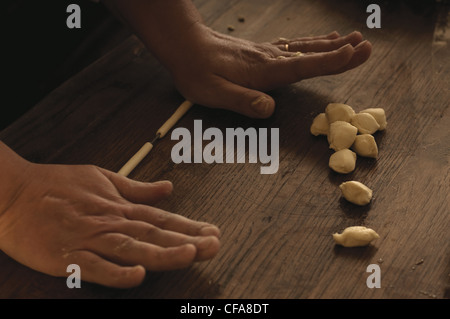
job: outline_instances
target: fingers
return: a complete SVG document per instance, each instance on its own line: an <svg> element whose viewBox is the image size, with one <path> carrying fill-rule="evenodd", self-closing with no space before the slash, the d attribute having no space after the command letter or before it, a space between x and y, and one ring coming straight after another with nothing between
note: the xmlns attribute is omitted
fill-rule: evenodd
<svg viewBox="0 0 450 319"><path fill-rule="evenodd" d="M273 59L271 63L268 64L265 70L266 73L271 82L269 86L275 87L292 83L305 79L328 74L334 74L339 70L343 70L345 67L351 60L355 52L354 48L349 43L337 50L321 53L309 54L297 57L293 57L285 59Z"/></svg>
<svg viewBox="0 0 450 319"><path fill-rule="evenodd" d="M209 82L210 88L208 96L198 103L212 107L230 110L252 118L268 118L274 113L275 103L272 97L262 92L235 84L220 77L215 77Z"/></svg>
<svg viewBox="0 0 450 319"><path fill-rule="evenodd" d="M289 52L284 51L280 51L280 55L273 59L266 65L262 74L259 78L264 79L257 87L266 90L297 82L301 80L318 76L336 74L344 72L360 65L368 59L371 53L372 47L369 41L362 41L362 36L360 32L355 31L346 36L342 37L336 36L337 34L331 34L325 37L305 38L290 40L280 40L280 42L275 43L281 50L286 49L285 44L288 44L288 48ZM302 52L301 56L296 53Z"/></svg>
<svg viewBox="0 0 450 319"><path fill-rule="evenodd" d="M125 217L131 220L142 221L155 226L159 228L185 234L191 236L211 236L220 237L220 230L215 226L208 223L195 221L180 215L167 212L158 208L141 205L134 205L132 209L128 210L125 214Z"/></svg>
<svg viewBox="0 0 450 319"><path fill-rule="evenodd" d="M81 278L84 281L91 282L110 287L119 288L129 288L137 286L141 284L145 277L146 271L144 267L139 265L130 267L128 266L121 266L106 260L92 252L86 251L76 251L71 253L67 258L68 264L74 263L80 266Z"/></svg>
<svg viewBox="0 0 450 319"><path fill-rule="evenodd" d="M295 52L299 51L304 53L309 52L327 52L335 50L347 44L350 44L355 47L361 42L363 38L361 32L355 31L343 37L328 37L304 38L281 41L275 43L279 49L284 51Z"/></svg>
<svg viewBox="0 0 450 319"><path fill-rule="evenodd" d="M151 183L146 183L133 180L126 177L104 169L100 168L99 169L116 187L122 197L131 202L135 203L153 205L159 201L170 195L173 189L173 184L169 181L162 181Z"/></svg>
<svg viewBox="0 0 450 319"><path fill-rule="evenodd" d="M212 235L206 236L190 236L182 233L165 230L147 223L139 221L126 221L117 226L115 230L118 233L124 234L139 241L148 243L162 247L170 247L181 246L187 244L193 244L196 248L196 252L195 261L201 261L210 259L216 255L220 247L220 242L217 237Z"/></svg>
<svg viewBox="0 0 450 319"><path fill-rule="evenodd" d="M278 45L288 43L291 41L308 41L324 39L335 39L341 36L339 34L337 31L334 31L330 33L331 34L317 36L305 37L291 39L281 38L280 38L276 41L272 43Z"/></svg>
<svg viewBox="0 0 450 319"><path fill-rule="evenodd" d="M124 198L136 204L130 205L122 206L122 212L128 220L116 223L110 227L110 232L115 232L127 235L138 241L151 244L157 247L173 248L194 244L195 246L194 260L198 261L212 258L219 251L220 243L218 239L220 232L217 227L207 223L194 221L176 214L173 214L153 207L136 203L151 203L165 196L172 191L172 184L168 182L144 183L131 180L123 176L102 169L102 173L109 178ZM176 268L182 267L175 263Z"/></svg>
<svg viewBox="0 0 450 319"><path fill-rule="evenodd" d="M294 52L299 51L304 53L309 52L327 52L335 50L347 44L350 44L355 47L362 41L362 34L356 31L346 36L333 39L324 39L305 41L294 41L289 43L289 50Z"/></svg>
<svg viewBox="0 0 450 319"><path fill-rule="evenodd" d="M353 55L351 60L343 67L342 68L335 71L335 74L344 72L348 70L352 69L360 65L366 61L370 57L372 49L372 44L368 41L363 41L355 47L355 51Z"/></svg>
<svg viewBox="0 0 450 319"><path fill-rule="evenodd" d="M117 233L107 233L93 239L86 245L88 250L112 262L122 265L141 265L146 269L150 271L165 271L185 268L191 265L194 261L197 253L196 248L193 244L184 244L179 246L169 247L164 247L136 240L126 235Z"/></svg>

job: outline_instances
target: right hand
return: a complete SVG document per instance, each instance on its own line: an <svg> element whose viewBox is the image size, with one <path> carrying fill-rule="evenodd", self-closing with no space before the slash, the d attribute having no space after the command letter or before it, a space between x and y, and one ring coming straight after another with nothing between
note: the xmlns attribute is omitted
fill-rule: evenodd
<svg viewBox="0 0 450 319"><path fill-rule="evenodd" d="M5 199L5 191L0 194L0 249L17 261L33 269L54 276L68 277L66 269L69 264L76 264L80 266L82 280L112 287L125 288L139 285L144 279L146 271L160 271L177 269L187 267L196 261L208 260L217 254L220 244L218 237L220 233L217 227L207 223L194 221L176 214L167 212L152 206L171 193L173 185L169 182L145 183L132 180L112 172L95 166L85 165L48 165L28 163L22 159L18 161L14 185L8 185L9 197Z"/></svg>

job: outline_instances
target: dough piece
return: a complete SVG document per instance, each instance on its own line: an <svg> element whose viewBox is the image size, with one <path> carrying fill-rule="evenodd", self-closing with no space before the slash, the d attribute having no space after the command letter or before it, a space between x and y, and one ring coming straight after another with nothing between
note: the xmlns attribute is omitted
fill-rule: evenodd
<svg viewBox="0 0 450 319"><path fill-rule="evenodd" d="M352 226L347 228L340 234L337 233L333 234L333 238L336 243L345 247L356 247L365 246L369 245L372 240L380 238L379 236L373 229L367 228L363 226Z"/></svg>
<svg viewBox="0 0 450 319"><path fill-rule="evenodd" d="M386 128L387 124L386 116L385 113L384 109L380 108L368 108L366 109L361 111L360 113L368 113L372 115L380 126L378 130L383 130Z"/></svg>
<svg viewBox="0 0 450 319"><path fill-rule="evenodd" d="M354 142L352 146L352 148L356 153L357 155L365 157L377 158L378 154L378 148L375 140L373 136L369 134L360 134L362 135L357 135Z"/></svg>
<svg viewBox="0 0 450 319"><path fill-rule="evenodd" d="M351 121L351 124L358 128L358 131L362 134L372 134L378 130L380 126L373 116L371 114L367 113L359 113L354 115Z"/></svg>
<svg viewBox="0 0 450 319"><path fill-rule="evenodd" d="M336 152L331 155L329 161L329 167L334 170L334 171L339 173L346 174L351 172L355 169L356 161L356 153L355 153L348 149L344 149Z"/></svg>
<svg viewBox="0 0 450 319"><path fill-rule="evenodd" d="M325 113L319 113L314 119L311 126L310 130L311 134L315 136L322 135L326 135L328 134L329 126L327 118Z"/></svg>
<svg viewBox="0 0 450 319"><path fill-rule="evenodd" d="M372 194L373 194L372 190L363 184L357 181L350 181L342 183L339 187L342 192L342 194L346 200L357 205L363 206L369 204L372 198Z"/></svg>
<svg viewBox="0 0 450 319"><path fill-rule="evenodd" d="M329 103L326 108L325 111L328 121L330 124L336 121L341 121L350 122L353 117L355 114L355 112L351 106L345 104L339 103Z"/></svg>
<svg viewBox="0 0 450 319"><path fill-rule="evenodd" d="M354 142L357 135L358 129L354 126L347 122L343 121L337 121L330 124L328 135L328 140L331 149L338 151L343 149L350 148Z"/></svg>

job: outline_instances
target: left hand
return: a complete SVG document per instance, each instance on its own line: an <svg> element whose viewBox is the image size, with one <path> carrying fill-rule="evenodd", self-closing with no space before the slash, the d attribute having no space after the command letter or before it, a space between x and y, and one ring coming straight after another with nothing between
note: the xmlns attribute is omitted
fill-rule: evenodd
<svg viewBox="0 0 450 319"><path fill-rule="evenodd" d="M345 36L341 36L336 32L323 36L299 38L295 39L281 39L272 43L256 43L226 35L216 32L202 24L198 24L184 34L184 38L181 42L182 49L174 50L165 56L164 61L171 71L178 89L185 98L195 103L209 107L227 109L255 118L267 118L274 112L275 102L270 96L262 92L306 79L318 76L335 74L344 72L360 65L370 57L372 45L367 41L363 41L362 34L356 31Z"/></svg>

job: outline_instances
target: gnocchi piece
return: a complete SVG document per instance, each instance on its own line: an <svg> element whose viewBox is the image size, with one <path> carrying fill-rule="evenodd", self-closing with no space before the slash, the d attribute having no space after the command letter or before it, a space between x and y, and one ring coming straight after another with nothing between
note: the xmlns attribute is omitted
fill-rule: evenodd
<svg viewBox="0 0 450 319"><path fill-rule="evenodd" d="M361 134L372 134L376 132L379 128L380 126L373 116L371 114L367 113L357 113L359 114L355 114L351 120L351 124L356 127Z"/></svg>
<svg viewBox="0 0 450 319"><path fill-rule="evenodd" d="M365 246L369 245L371 241L380 238L378 234L372 229L361 226L352 226L347 228L340 234L336 233L332 235L335 243L341 245L345 247L356 247Z"/></svg>
<svg viewBox="0 0 450 319"><path fill-rule="evenodd" d="M346 200L357 205L363 206L369 204L372 198L373 191L365 185L360 182L356 181L349 181L342 183L339 187L343 195Z"/></svg>
<svg viewBox="0 0 450 319"><path fill-rule="evenodd" d="M357 135L358 129L354 126L347 122L343 121L337 121L330 124L328 135L328 141L332 150L338 151L344 149L350 148L354 142Z"/></svg>
<svg viewBox="0 0 450 319"><path fill-rule="evenodd" d="M368 108L363 110L359 113L368 113L372 115L380 126L378 130L383 130L386 128L387 124L387 122L385 112L383 108Z"/></svg>
<svg viewBox="0 0 450 319"><path fill-rule="evenodd" d="M345 104L339 103L329 103L325 109L325 113L330 124L336 121L341 121L350 122L353 117L355 114L355 112L351 106Z"/></svg>
<svg viewBox="0 0 450 319"><path fill-rule="evenodd" d="M352 146L352 148L356 153L357 155L365 157L377 158L378 154L378 148L375 140L373 136L369 134L360 134L362 135L357 135L354 142Z"/></svg>
<svg viewBox="0 0 450 319"><path fill-rule="evenodd" d="M352 172L355 168L356 162L356 153L355 153L348 149L344 149L336 152L331 155L329 161L329 167L335 171L335 172L345 174Z"/></svg>
<svg viewBox="0 0 450 319"><path fill-rule="evenodd" d="M328 133L329 126L327 118L325 113L319 113L314 119L311 126L310 130L311 134L315 136L322 135L327 135Z"/></svg>

